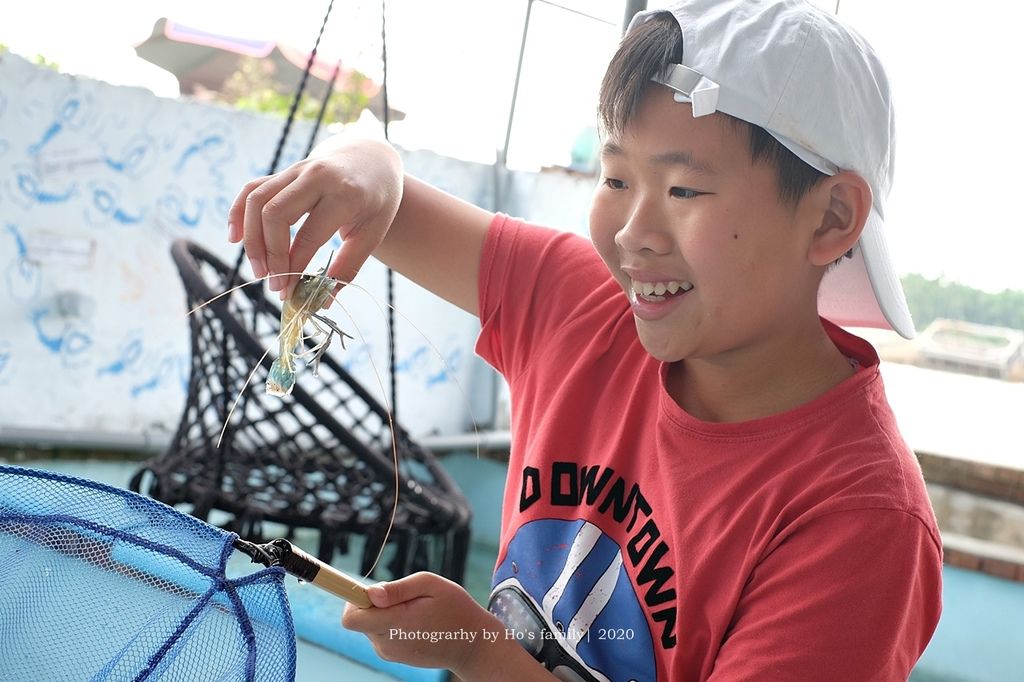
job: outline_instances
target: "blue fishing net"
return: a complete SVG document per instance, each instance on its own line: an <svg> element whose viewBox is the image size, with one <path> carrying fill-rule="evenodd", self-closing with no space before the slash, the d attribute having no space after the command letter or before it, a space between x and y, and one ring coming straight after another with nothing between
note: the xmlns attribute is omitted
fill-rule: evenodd
<svg viewBox="0 0 1024 682"><path fill-rule="evenodd" d="M224 573L236 536L138 494L60 474L0 465L0 680L5 681L229 681L295 680L295 635L283 583L284 570L276 566L231 579Z"/></svg>

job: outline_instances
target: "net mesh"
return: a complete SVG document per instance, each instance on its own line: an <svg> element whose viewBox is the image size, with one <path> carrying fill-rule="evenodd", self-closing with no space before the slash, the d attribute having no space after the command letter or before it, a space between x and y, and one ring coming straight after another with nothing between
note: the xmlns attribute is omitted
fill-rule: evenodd
<svg viewBox="0 0 1024 682"><path fill-rule="evenodd" d="M224 571L235 536L140 495L61 474L0 465L0 680L219 681L293 680L295 675L295 636L280 568L266 569L229 579Z"/></svg>

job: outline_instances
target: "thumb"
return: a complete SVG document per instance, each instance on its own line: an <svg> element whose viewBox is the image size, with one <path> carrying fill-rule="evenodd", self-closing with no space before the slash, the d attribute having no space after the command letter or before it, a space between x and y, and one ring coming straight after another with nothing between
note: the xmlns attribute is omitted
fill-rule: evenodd
<svg viewBox="0 0 1024 682"><path fill-rule="evenodd" d="M378 583L367 587L367 594L375 607L384 608L392 606L421 597L427 596L429 591L429 574L420 572L394 581Z"/></svg>
<svg viewBox="0 0 1024 682"><path fill-rule="evenodd" d="M363 230L353 230L343 241L338 253L328 267L326 274L330 277L348 284L352 281L363 265L383 239L382 235L379 239Z"/></svg>
<svg viewBox="0 0 1024 682"><path fill-rule="evenodd" d="M388 583L377 583L366 588L366 593L373 606L379 608L385 608L392 603L387 590Z"/></svg>

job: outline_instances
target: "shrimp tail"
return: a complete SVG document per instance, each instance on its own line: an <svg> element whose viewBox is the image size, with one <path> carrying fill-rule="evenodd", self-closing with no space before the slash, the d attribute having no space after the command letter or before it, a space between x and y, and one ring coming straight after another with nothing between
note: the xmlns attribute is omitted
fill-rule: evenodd
<svg viewBox="0 0 1024 682"><path fill-rule="evenodd" d="M280 397L290 394L295 383L295 375L294 368L289 368L286 363L282 362L282 358L278 357L272 364L266 383L266 390L267 394Z"/></svg>
<svg viewBox="0 0 1024 682"><path fill-rule="evenodd" d="M290 394L296 381L295 370L295 358L299 347L303 339L302 330L304 324L311 318L327 324L331 331L326 340L312 349L313 359L313 373L316 374L320 359L326 351L335 332L343 339L348 335L343 332L331 321L315 312L331 300L331 295L339 282L326 276L322 270L315 275L303 275L291 297L282 304L279 357L273 362L266 383L266 394L280 397Z"/></svg>
<svg viewBox="0 0 1024 682"><path fill-rule="evenodd" d="M280 397L290 394L295 382L295 365L294 356L296 348L300 341L302 322L300 310L295 307L291 301L285 301L282 306L279 356L272 364L266 383L266 390L267 394Z"/></svg>

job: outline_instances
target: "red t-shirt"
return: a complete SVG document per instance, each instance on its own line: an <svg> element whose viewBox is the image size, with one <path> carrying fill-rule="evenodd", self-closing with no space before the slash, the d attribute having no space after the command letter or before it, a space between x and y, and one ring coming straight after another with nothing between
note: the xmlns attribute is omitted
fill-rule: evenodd
<svg viewBox="0 0 1024 682"><path fill-rule="evenodd" d="M860 366L856 374L819 398L785 413L741 423L706 423L687 414L665 392L665 366L642 349L626 297L587 240L498 216L490 226L479 269L481 331L476 350L509 381L512 407L512 447L503 505L500 546L490 606L528 650L564 679L655 680L904 680L924 649L940 617L941 543L918 463L900 435L885 397L876 354L869 344L824 321L833 342Z"/></svg>

